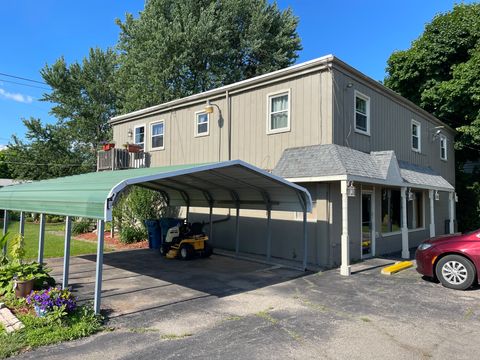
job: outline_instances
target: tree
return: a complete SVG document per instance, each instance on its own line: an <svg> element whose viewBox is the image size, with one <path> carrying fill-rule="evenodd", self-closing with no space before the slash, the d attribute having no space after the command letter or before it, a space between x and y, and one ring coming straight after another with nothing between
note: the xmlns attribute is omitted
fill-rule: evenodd
<svg viewBox="0 0 480 360"><path fill-rule="evenodd" d="M10 150L7 148L8 149L0 150L0 178L5 179L11 179L13 176L11 171L9 165L7 158L7 155Z"/></svg>
<svg viewBox="0 0 480 360"><path fill-rule="evenodd" d="M480 226L480 183L477 175L463 174L463 165L466 160L480 160L480 4L455 5L452 11L435 16L431 23L426 25L424 33L416 40L408 50L394 52L388 60L387 70L388 74L385 80L385 85L422 107L458 131L455 143L457 166L457 189L460 189L459 196L462 206L458 208L459 226Z"/></svg>
<svg viewBox="0 0 480 360"><path fill-rule="evenodd" d="M281 12L275 3L270 5L266 0L200 0L196 1L184 0L148 0L138 20L128 13L125 22L117 21L121 30L118 48L121 52L118 79L119 89L124 99L120 107L121 112L128 112L154 105L170 100L200 92L282 68L292 64L301 48L300 39L296 31L298 20L289 9Z"/></svg>
<svg viewBox="0 0 480 360"><path fill-rule="evenodd" d="M63 57L59 59L51 66L47 65L41 70L41 74L46 83L52 88L51 92L43 95L42 101L47 101L54 104L50 112L58 119L59 125L63 125L70 130L76 142L87 145L93 153L102 142L110 140L111 134L108 120L116 114L116 108L118 99L114 81L117 70L117 55L110 49L103 51L97 48L90 50L88 58L84 58L81 64L76 61L68 67Z"/></svg>
<svg viewBox="0 0 480 360"><path fill-rule="evenodd" d="M14 178L29 180L39 180L62 176L72 175L87 172L94 170L90 161L89 154L84 148L85 146L75 141L71 132L65 126L59 125L42 124L39 119L32 118L22 121L27 129L25 137L26 141L19 139L17 136L13 136L8 149L5 153L6 161Z"/></svg>

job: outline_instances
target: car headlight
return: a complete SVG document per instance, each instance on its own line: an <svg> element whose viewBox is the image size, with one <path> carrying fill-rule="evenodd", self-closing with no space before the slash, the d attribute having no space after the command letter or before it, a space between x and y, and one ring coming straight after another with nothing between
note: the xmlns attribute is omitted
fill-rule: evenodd
<svg viewBox="0 0 480 360"><path fill-rule="evenodd" d="M433 245L430 243L423 243L418 246L418 250L422 250L420 251L426 250L432 247Z"/></svg>

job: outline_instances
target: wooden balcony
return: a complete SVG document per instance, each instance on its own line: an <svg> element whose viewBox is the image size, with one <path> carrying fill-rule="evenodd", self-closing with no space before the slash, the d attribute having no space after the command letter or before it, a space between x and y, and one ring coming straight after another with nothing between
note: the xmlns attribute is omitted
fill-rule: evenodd
<svg viewBox="0 0 480 360"><path fill-rule="evenodd" d="M120 149L114 148L107 151L101 150L97 152L97 171L116 170L124 169L143 168L150 166L150 154L142 151L138 152L130 152L126 149Z"/></svg>

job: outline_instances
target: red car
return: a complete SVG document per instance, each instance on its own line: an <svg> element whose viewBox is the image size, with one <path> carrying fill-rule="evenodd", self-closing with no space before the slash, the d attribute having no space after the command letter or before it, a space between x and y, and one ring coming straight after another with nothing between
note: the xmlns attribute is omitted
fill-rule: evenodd
<svg viewBox="0 0 480 360"><path fill-rule="evenodd" d="M480 269L480 229L471 232L459 235L446 235L429 239L420 244L416 252L417 271L424 276L434 278L440 281L444 287L461 290L464 290L472 286L474 282L478 282L478 273Z"/></svg>

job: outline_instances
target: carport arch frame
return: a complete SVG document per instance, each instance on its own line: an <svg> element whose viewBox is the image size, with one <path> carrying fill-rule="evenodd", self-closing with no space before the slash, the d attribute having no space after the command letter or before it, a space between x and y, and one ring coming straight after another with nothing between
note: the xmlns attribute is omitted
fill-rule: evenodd
<svg viewBox="0 0 480 360"><path fill-rule="evenodd" d="M184 206L190 207L191 203L188 192L177 187L160 183L154 181L167 180L171 183L175 183L174 177L183 175L187 176L204 171L211 171L221 178L227 175L215 171L223 168L239 166L254 174L284 185L294 191L299 200L304 216L304 254L303 269L306 270L307 258L307 229L306 225L307 213L312 211L312 201L309 192L304 188L277 176L264 171L240 160L232 160L218 163L189 167L171 171L165 171L154 174L126 178L115 185L109 192L104 204L103 218L97 216L98 241L97 246L96 275L94 309L96 313L100 313L103 264L104 229L105 221L112 221L112 208L119 195L129 187L135 185L147 187L159 192L170 206L169 193L163 189L170 189L179 193L184 202ZM271 215L272 205L283 204L273 201L268 191L245 181L227 176L230 181L255 189L260 194L268 214L267 237L267 259L270 259L269 253L271 232ZM236 221L236 255L239 251L239 215L242 204L258 205L262 203L256 200L242 201L241 197L234 189L216 184L214 186L228 191L232 200L232 204L237 208ZM71 232L68 225L65 233L64 274L62 284L68 286L68 278L69 256ZM210 232L212 232L212 213L216 198L199 187L188 184L183 185L201 192L207 201L210 209ZM38 257L39 261L43 260L44 238L44 226L40 226L39 235L39 252ZM5 218L4 233L6 232L8 217L8 210L5 210ZM74 216L80 216L76 214L64 214L67 218L67 223ZM43 220L46 213L56 213L46 211L39 212ZM294 211L293 208L284 208L278 210L289 211ZM23 221L20 221L20 230L23 234ZM21 211L21 219L24 220L24 211ZM217 204L229 204L223 200ZM254 210L258 207L249 207ZM9 210L18 210L13 207ZM205 207L197 204L198 207Z"/></svg>

